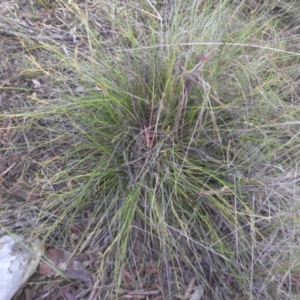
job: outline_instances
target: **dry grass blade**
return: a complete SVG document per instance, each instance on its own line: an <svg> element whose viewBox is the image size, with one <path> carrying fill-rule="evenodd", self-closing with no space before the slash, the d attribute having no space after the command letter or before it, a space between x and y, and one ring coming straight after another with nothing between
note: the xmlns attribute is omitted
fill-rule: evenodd
<svg viewBox="0 0 300 300"><path fill-rule="evenodd" d="M255 1L120 1L85 0L75 1L20 1L0 4L0 54L3 58L0 62L0 223L3 232L17 232L27 236L40 236L48 246L66 253L73 263L79 262L85 273L76 283L70 283L63 264L52 266L56 273L38 274L32 278L32 298L55 297L69 297L79 299L229 299L297 299L299 224L299 117L300 105L299 46L300 6L294 1L266 1L260 4ZM91 278L92 284L80 279ZM26 289L18 295L23 298Z"/></svg>

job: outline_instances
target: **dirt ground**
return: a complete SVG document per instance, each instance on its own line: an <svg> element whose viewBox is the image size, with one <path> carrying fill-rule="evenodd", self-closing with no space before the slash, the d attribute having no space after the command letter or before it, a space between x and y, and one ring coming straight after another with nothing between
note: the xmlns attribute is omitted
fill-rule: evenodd
<svg viewBox="0 0 300 300"><path fill-rule="evenodd" d="M22 234L32 238L32 227L36 236L42 236L47 257L57 268L63 268L68 279L53 271L42 261L37 271L14 299L32 300L77 299L100 299L95 288L101 280L96 274L95 270L103 268L103 262L99 253L106 252L108 241L112 238L107 230L99 230L96 235L87 240L85 245L79 245L81 235L94 233L83 231L90 212L87 206L84 214L75 214L71 227L68 220L64 220L64 207L56 208L47 215L39 213L46 207L51 207L51 198L59 197L59 193L81 184L76 172L55 177L63 164L75 164L72 156L63 161L56 159L75 146L74 134L79 141L81 130L75 128L70 121L55 115L55 111L64 101L61 96L80 97L85 94L81 82L72 71L62 67L57 57L51 56L45 46L45 42L61 48L67 54L76 47L83 57L89 50L88 40L83 38L81 28L72 23L73 17L70 12L57 9L52 1L19 1L1 1L0 6L0 164L0 208L2 212L0 220L1 233L8 231ZM143 267L144 285L139 291L134 285L134 279L128 270L123 269L123 290L116 291L115 295L123 295L118 299L142 299L163 300L164 279L157 275L159 262L152 259ZM189 299L195 280L191 268L186 264L184 279L179 283L185 295L182 299ZM112 28L104 22L94 20L91 13L91 22L95 22L101 36L107 36ZM106 280L107 286L103 285L101 293L102 297L111 290L110 283L113 278L113 261L107 260L111 271ZM94 11L96 3L81 0L76 3L86 10ZM78 256L72 257L73 250L80 247L87 249ZM40 98L45 102L44 108L37 115L36 110ZM56 223L60 224L54 232L46 231ZM47 116L47 108L53 109L52 117ZM200 299L197 294L203 291L194 290L195 299ZM285 28L284 23L280 25L288 33L291 28ZM79 165L79 169L87 166L90 162L85 162L86 166ZM228 284L234 285L228 275ZM212 299L209 294L202 299ZM99 247L99 240L103 241L103 246ZM139 238L134 243L139 247ZM199 252L199 260L203 259ZM236 295L235 299L243 299Z"/></svg>
<svg viewBox="0 0 300 300"><path fill-rule="evenodd" d="M0 96L1 113L0 118L0 204L2 212L0 222L3 229L1 232L20 233L30 239L37 235L44 241L45 255L52 266L59 268L64 271L66 279L42 261L37 271L14 298L19 300L64 299L72 300L79 299L104 299L104 295L110 291L113 277L113 261L111 261L110 273L105 274L107 284L99 288L100 279L96 275L103 266L100 253L104 252L111 238L108 230L103 230L87 239L85 245L79 245L80 238L84 231L86 216L80 214L75 217L69 231L63 228L70 222L63 218L63 206L47 217L41 216L44 207L51 206L51 199L59 196L59 191L70 188L80 182L57 179L53 181L53 177L62 164L69 164L72 158L63 162L55 159L74 146L72 134L80 134L68 121L54 114L50 117L43 115L32 117L31 112L35 111L38 98L52 105L60 105L62 95L68 95L72 97L81 96L83 92L78 79L70 70L61 69L58 60L45 49L44 44L49 43L63 48L66 54L77 46L82 55L90 49L86 38L78 38L81 34L80 28L75 29L76 35L69 31L72 26L72 15L67 11L56 9L51 1L18 1L0 2L0 84L1 89ZM144 273L147 278L142 289L138 290L134 286L132 276L125 268L123 276L124 283L123 288L115 293L124 299L164 299L157 285L157 261L151 259L144 267ZM109 34L109 26L97 19L100 33L107 38ZM78 5L82 4L86 10L93 10L95 6L94 2L77 1ZM73 259L72 252L80 246L86 250ZM59 226L50 233L46 230L58 222ZM94 228L98 224L95 220ZM89 213L88 206L85 210ZM71 136L69 130L73 131Z"/></svg>

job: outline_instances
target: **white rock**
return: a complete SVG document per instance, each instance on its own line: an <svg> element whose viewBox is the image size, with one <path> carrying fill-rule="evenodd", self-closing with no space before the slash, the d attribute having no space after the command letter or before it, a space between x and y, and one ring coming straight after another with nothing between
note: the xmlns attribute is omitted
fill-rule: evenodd
<svg viewBox="0 0 300 300"><path fill-rule="evenodd" d="M27 280L35 271L38 265L43 251L41 243L38 239L28 244L27 244L22 236L13 236L5 235L0 238L0 300L10 300L14 295Z"/></svg>

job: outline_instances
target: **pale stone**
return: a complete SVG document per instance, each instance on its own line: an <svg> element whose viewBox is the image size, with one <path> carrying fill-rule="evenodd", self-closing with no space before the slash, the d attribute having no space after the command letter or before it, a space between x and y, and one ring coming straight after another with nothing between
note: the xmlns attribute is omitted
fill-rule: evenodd
<svg viewBox="0 0 300 300"><path fill-rule="evenodd" d="M43 251L42 248L41 242L37 239L29 243L26 243L23 237L18 235L14 236L5 235L0 238L0 300L10 300L14 295L27 280L35 271L38 265Z"/></svg>

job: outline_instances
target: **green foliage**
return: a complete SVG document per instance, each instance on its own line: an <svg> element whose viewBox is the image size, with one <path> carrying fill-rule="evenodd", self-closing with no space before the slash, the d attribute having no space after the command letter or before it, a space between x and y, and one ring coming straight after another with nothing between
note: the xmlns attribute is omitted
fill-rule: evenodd
<svg viewBox="0 0 300 300"><path fill-rule="evenodd" d="M292 295L283 279L291 269L280 267L282 258L290 255L290 247L295 247L294 234L298 229L297 167L299 154L298 137L299 79L296 71L299 60L298 49L289 47L289 38L278 28L270 11L246 15L242 5L239 9L228 1L217 1L213 4L208 1L176 1L168 4L139 1L100 3L87 18L82 7L74 1L66 6L63 1L58 4L71 15L80 35L86 38L84 49L69 49L70 55L50 43L41 45L69 72L53 67L51 80L58 78L69 86L80 86L84 91L84 95L63 96L63 100L53 99L50 110L39 100L34 106L31 119L38 120L38 110L45 116L61 115L63 126L57 127L55 135L64 137L72 144L56 158L56 163L62 166L47 179L51 182L68 182L72 188L48 195L49 199L55 199L41 210L41 220L51 211L53 215L64 212L52 227L39 229L50 236L55 235L55 230L63 223L67 232L77 216L88 214L88 220L75 252L83 252L89 243L95 246L96 236L104 245L101 253L104 263L98 275L103 285L109 280L113 280L114 288L123 288L123 268L136 275L131 287L138 289L151 287L153 278L137 271L142 265L137 256L146 264L156 260L158 276L163 282L163 299L174 299L174 295L183 294L188 280L195 276L197 286L202 285L211 299L223 299L227 296L239 295L245 299L283 299L288 294ZM42 169L49 169L53 161L45 161ZM107 263L114 260L114 268ZM99 19L104 23L99 28ZM288 265L296 258L289 259Z"/></svg>

